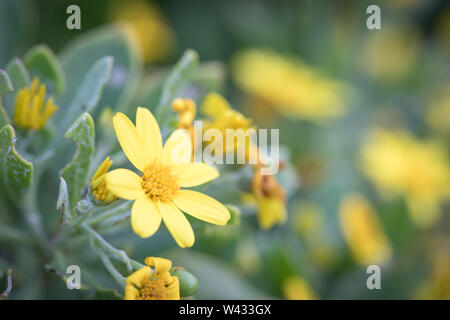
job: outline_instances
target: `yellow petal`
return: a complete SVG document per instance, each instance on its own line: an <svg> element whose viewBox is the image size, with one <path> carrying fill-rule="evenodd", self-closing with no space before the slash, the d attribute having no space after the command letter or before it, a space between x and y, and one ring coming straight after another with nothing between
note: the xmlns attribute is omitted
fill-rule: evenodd
<svg viewBox="0 0 450 320"><path fill-rule="evenodd" d="M212 118L217 119L224 115L226 111L231 109L230 105L229 104L224 97L217 93L213 92L211 92L206 96L202 105L202 113L211 117Z"/></svg>
<svg viewBox="0 0 450 320"><path fill-rule="evenodd" d="M258 218L260 225L261 229L267 229L271 228L274 224L282 224L286 222L287 215L285 206L282 200L275 198L265 197L257 201L258 211Z"/></svg>
<svg viewBox="0 0 450 320"><path fill-rule="evenodd" d="M177 175L177 183L182 187L192 187L197 186L210 181L220 176L217 170L204 163L189 163L187 164L182 164L174 165L172 169L172 174Z"/></svg>
<svg viewBox="0 0 450 320"><path fill-rule="evenodd" d="M113 118L113 123L116 135L121 146L125 154L130 161L135 167L141 171L144 171L145 167L145 151L144 153L145 147L137 130L133 124L124 114L119 112Z"/></svg>
<svg viewBox="0 0 450 320"><path fill-rule="evenodd" d="M230 218L230 214L226 207L216 200L206 195L199 192L188 190L179 190L172 200L175 205L183 211L197 218L205 221L211 223L219 225L226 225L226 224Z"/></svg>
<svg viewBox="0 0 450 320"><path fill-rule="evenodd" d="M147 257L145 260L145 264L149 266L154 268L156 273L168 273L170 269L172 266L172 261L163 258L157 257Z"/></svg>
<svg viewBox="0 0 450 320"><path fill-rule="evenodd" d="M129 200L134 200L143 197L145 193L141 186L141 178L135 173L129 170L125 169L116 169L106 174L105 178L106 186L110 192L121 198Z"/></svg>
<svg viewBox="0 0 450 320"><path fill-rule="evenodd" d="M108 155L100 166L99 166L94 175L92 179L93 180L94 180L103 175L107 172L113 163L113 162Z"/></svg>
<svg viewBox="0 0 450 320"><path fill-rule="evenodd" d="M161 217L156 206L154 202L147 197L145 195L144 197L135 201L132 208L131 217L131 225L134 232L142 238L146 238L152 236L158 229L160 225L161 221Z"/></svg>
<svg viewBox="0 0 450 320"><path fill-rule="evenodd" d="M177 277L171 277L176 279L167 287L166 292L167 296L167 300L180 300L180 294L179 281Z"/></svg>
<svg viewBox="0 0 450 320"><path fill-rule="evenodd" d="M152 271L150 267L146 266L145 266L135 272L126 278L126 284L129 285L134 285L138 287L142 287L143 283L144 283L150 278Z"/></svg>
<svg viewBox="0 0 450 320"><path fill-rule="evenodd" d="M165 164L182 164L191 162L192 150L192 145L189 132L183 129L176 129L170 136L166 142L163 149L162 155L161 162Z"/></svg>
<svg viewBox="0 0 450 320"><path fill-rule="evenodd" d="M125 290L124 299L127 300L137 300L137 299L139 296L139 292L137 288L132 284L128 284L125 286Z"/></svg>
<svg viewBox="0 0 450 320"><path fill-rule="evenodd" d="M145 162L145 166L146 166L152 163L156 160L160 158L162 151L162 139L160 129L156 120L150 111L146 108L138 107L137 111L136 120L136 128L140 136L145 147L144 150L146 151Z"/></svg>
<svg viewBox="0 0 450 320"><path fill-rule="evenodd" d="M167 228L179 246L183 248L192 246L195 240L194 234L192 228L183 213L170 202L158 202L159 210L163 220Z"/></svg>

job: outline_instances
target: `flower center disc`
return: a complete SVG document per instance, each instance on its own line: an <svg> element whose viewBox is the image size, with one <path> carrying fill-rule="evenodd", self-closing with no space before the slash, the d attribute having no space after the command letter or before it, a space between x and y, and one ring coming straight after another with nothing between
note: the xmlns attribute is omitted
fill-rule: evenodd
<svg viewBox="0 0 450 320"><path fill-rule="evenodd" d="M163 300L168 298L168 295L166 291L166 285L165 281L156 279L152 279L147 281L146 281L140 290L140 294L139 299L142 300Z"/></svg>
<svg viewBox="0 0 450 320"><path fill-rule="evenodd" d="M146 195L153 200L159 200L163 202L169 201L175 194L180 188L177 182L175 177L171 173L170 167L157 163L147 166L142 176L142 186L145 191Z"/></svg>

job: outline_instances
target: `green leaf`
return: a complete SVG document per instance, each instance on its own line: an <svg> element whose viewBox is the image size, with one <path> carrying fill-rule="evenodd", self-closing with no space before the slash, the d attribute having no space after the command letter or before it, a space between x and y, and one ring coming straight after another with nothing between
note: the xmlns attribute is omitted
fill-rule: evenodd
<svg viewBox="0 0 450 320"><path fill-rule="evenodd" d="M60 211L61 217L61 218L60 222L70 222L72 218L70 208L69 200L69 196L67 184L64 178L60 177L60 181L59 192L57 202L56 209Z"/></svg>
<svg viewBox="0 0 450 320"><path fill-rule="evenodd" d="M6 93L12 92L13 88L12 84L8 75L4 70L0 69L0 127L3 127L11 122L5 110L2 105L2 95Z"/></svg>
<svg viewBox="0 0 450 320"><path fill-rule="evenodd" d="M195 51L191 50L186 50L182 57L176 64L173 69L168 76L164 83L159 103L155 110L155 115L160 122L164 122L170 113L171 109L171 104L176 95L182 86L186 84L193 72L196 68L198 64L198 55Z"/></svg>
<svg viewBox="0 0 450 320"><path fill-rule="evenodd" d="M31 81L31 78L29 73L25 66L21 60L17 58L14 58L14 59L10 61L6 67L6 71L7 71L13 85L15 91L17 91L29 85Z"/></svg>
<svg viewBox="0 0 450 320"><path fill-rule="evenodd" d="M84 113L68 130L65 135L65 138L69 138L75 141L77 148L76 152L71 162L64 167L61 171L61 175L67 183L69 198L70 209L72 213L73 210L78 201L82 198L83 191L88 181L91 158L94 152L94 141L95 137L94 128L94 123L92 118L89 113Z"/></svg>
<svg viewBox="0 0 450 320"><path fill-rule="evenodd" d="M5 95L4 100L4 106L7 111L12 116L14 109L15 98L19 90L23 88L28 86L30 82L30 76L24 65L20 59L16 58L11 60L6 67L6 70L9 76L12 85L14 89L14 92L9 94Z"/></svg>
<svg viewBox="0 0 450 320"><path fill-rule="evenodd" d="M110 80L106 86L104 94L99 102L100 107L109 106L115 111L122 110L124 112L134 94L137 87L141 72L141 63L123 27L115 25L101 28L95 30L87 33L78 38L66 47L60 56L64 70L67 76L67 92L64 96L61 104L67 104L71 99L70 92L74 92L88 70L88 66L92 65L97 60L105 56L112 56L114 63ZM97 115L98 109L93 115Z"/></svg>
<svg viewBox="0 0 450 320"><path fill-rule="evenodd" d="M97 300L123 300L123 298L116 290L112 289L107 289L97 288L95 291L95 293L92 299Z"/></svg>
<svg viewBox="0 0 450 320"><path fill-rule="evenodd" d="M40 81L46 84L49 90L53 92L57 95L61 94L65 90L66 84L64 71L58 59L52 51L46 45L38 45L28 51L24 58L25 65L33 77L38 77Z"/></svg>
<svg viewBox="0 0 450 320"><path fill-rule="evenodd" d="M83 112L91 112L97 105L102 94L103 89L109 78L112 69L113 61L111 57L103 57L96 61L85 76L80 83L78 90L77 90L73 99L66 110L60 110L64 112L59 112L59 124L60 122L59 130L63 130Z"/></svg>
<svg viewBox="0 0 450 320"><path fill-rule="evenodd" d="M33 169L32 163L26 160L16 151L15 146L16 139L14 130L11 125L5 125L0 132L0 178L6 192L10 197L12 199L18 202L22 201L25 195L31 186L32 185Z"/></svg>
<svg viewBox="0 0 450 320"><path fill-rule="evenodd" d="M10 79L8 75L4 70L0 69L0 96L4 94L12 91L13 89Z"/></svg>

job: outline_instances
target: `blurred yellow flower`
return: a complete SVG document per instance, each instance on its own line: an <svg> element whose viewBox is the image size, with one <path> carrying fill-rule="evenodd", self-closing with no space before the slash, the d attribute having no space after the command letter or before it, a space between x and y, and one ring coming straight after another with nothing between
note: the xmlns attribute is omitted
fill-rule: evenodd
<svg viewBox="0 0 450 320"><path fill-rule="evenodd" d="M387 238L384 233L382 227L374 210L370 204L363 196L356 194L350 194L345 196L340 205L339 214L339 219L342 231L345 238L356 262L362 265L382 264L388 261L391 256L391 248Z"/></svg>
<svg viewBox="0 0 450 320"><path fill-rule="evenodd" d="M324 269L329 269L333 267L337 257L331 241L327 236L326 219L323 209L316 203L308 201L303 201L298 205L296 205L293 211L295 215L294 220L294 226L296 233L298 233L304 243L308 253L315 264Z"/></svg>
<svg viewBox="0 0 450 320"><path fill-rule="evenodd" d="M431 262L431 273L423 283L419 287L415 294L415 299L421 299L450 300L450 238L447 236L438 236L431 240L430 246L427 250L427 254Z"/></svg>
<svg viewBox="0 0 450 320"><path fill-rule="evenodd" d="M238 266L244 273L249 274L253 274L257 272L262 268L263 262L260 254L254 244L250 239L243 239L238 242L237 246L236 255L236 262Z"/></svg>
<svg viewBox="0 0 450 320"><path fill-rule="evenodd" d="M145 259L146 266L133 273L126 279L125 294L124 296L125 300L180 300L180 292L179 281L177 277L170 274L169 271L172 265L171 261L163 258L155 257L149 257Z"/></svg>
<svg viewBox="0 0 450 320"><path fill-rule="evenodd" d="M420 47L419 36L417 30L404 26L402 27L389 25L383 26L382 30L372 32L368 32L362 44L359 63L360 67L372 77L382 81L395 81L400 80L410 72L416 63L419 53Z"/></svg>
<svg viewBox="0 0 450 320"><path fill-rule="evenodd" d="M159 8L153 3L141 0L133 0L129 1L115 1L109 11L109 16L112 21L121 22L125 22L128 27L130 38L141 54L144 62L151 62L160 61L168 56L173 49L175 40L173 32Z"/></svg>
<svg viewBox="0 0 450 320"><path fill-rule="evenodd" d="M218 225L225 225L230 218L228 210L221 203L210 197L199 192L188 190L180 190L180 187L194 187L216 178L220 175L216 170L204 163L191 163L192 147L189 135L182 129L175 130L170 136L163 147L161 133L157 122L148 109L139 107L136 116L136 127L123 113L117 113L113 118L113 123L116 134L123 151L130 161L142 174L138 175L132 171L125 169L117 169L107 173L105 180L107 188L118 197L135 201L132 208L131 217L131 224L135 233L144 238L153 235L158 229L162 219L177 243L181 247L191 247L194 242L194 234L191 226L181 210L199 219Z"/></svg>
<svg viewBox="0 0 450 320"><path fill-rule="evenodd" d="M361 149L361 167L363 172L375 185L382 195L402 194L406 199L413 221L420 226L429 226L436 222L440 215L440 204L443 200L448 199L450 187L450 176L448 164L448 159L445 146L438 141L418 141L410 133L403 131L390 131L376 128L372 133L368 141Z"/></svg>
<svg viewBox="0 0 450 320"><path fill-rule="evenodd" d="M27 129L39 130L43 128L51 116L57 111L58 107L54 104L53 97L50 97L45 104L46 89L46 85L40 83L38 78L34 78L30 87L23 88L18 93L16 97L13 119L14 124L22 128Z"/></svg>
<svg viewBox="0 0 450 320"><path fill-rule="evenodd" d="M441 89L435 94L433 94L427 114L426 119L429 125L435 130L440 133L445 134L450 134L450 84L446 87Z"/></svg>
<svg viewBox="0 0 450 320"><path fill-rule="evenodd" d="M108 156L97 169L91 181L90 185L90 189L96 201L100 202L101 204L106 205L116 200L118 198L106 188L105 177L107 173L113 162Z"/></svg>
<svg viewBox="0 0 450 320"><path fill-rule="evenodd" d="M321 210L315 203L311 202L302 202L295 210L297 217L295 226L296 230L299 234L304 235L308 237L313 237L321 235L318 231L323 229L325 223L323 214Z"/></svg>
<svg viewBox="0 0 450 320"><path fill-rule="evenodd" d="M341 116L345 110L345 93L348 87L340 82L323 77L317 71L297 60L283 56L274 52L255 49L248 49L238 53L233 59L232 70L234 78L238 85L249 94L270 105L279 112L286 115L316 121L331 119Z"/></svg>
<svg viewBox="0 0 450 320"><path fill-rule="evenodd" d="M284 297L288 300L314 300L319 299L314 292L310 287L306 281L302 278L298 276L291 276L284 280L283 283L282 289Z"/></svg>
<svg viewBox="0 0 450 320"><path fill-rule="evenodd" d="M172 110L176 112L179 116L179 120L176 128L183 129L188 131L191 137L191 142L194 147L194 131L193 122L195 118L197 109L194 101L188 98L176 98L173 102L172 106Z"/></svg>
<svg viewBox="0 0 450 320"><path fill-rule="evenodd" d="M226 130L231 129L235 130L240 129L246 131L249 129L255 128L252 124L252 120L246 117L238 111L233 110L224 97L217 93L213 92L207 94L203 102L201 109L202 114L206 115L209 119L204 121L204 126L206 130L211 129L217 129L222 133L222 137L226 137ZM243 146L239 145L240 141L236 135L233 140L224 139L216 141L215 139L211 141L219 150L223 149L224 153L231 152L236 150L240 151ZM248 135L243 142L245 143L245 152L247 156L249 152L251 142Z"/></svg>
<svg viewBox="0 0 450 320"><path fill-rule="evenodd" d="M258 213L258 219L261 229L268 229L277 224L284 224L287 219L286 206L285 204L286 198L284 189L279 185L274 176L261 174L259 166L255 166L255 172L252 180L251 187L252 195L256 202Z"/></svg>

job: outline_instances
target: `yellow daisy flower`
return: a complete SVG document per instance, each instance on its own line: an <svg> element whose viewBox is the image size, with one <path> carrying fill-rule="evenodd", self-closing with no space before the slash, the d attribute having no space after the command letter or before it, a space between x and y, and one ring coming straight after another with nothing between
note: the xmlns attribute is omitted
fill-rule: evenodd
<svg viewBox="0 0 450 320"><path fill-rule="evenodd" d="M162 219L177 243L181 247L191 247L194 242L194 234L191 226L181 210L199 219L218 225L225 225L230 218L229 212L221 203L210 197L199 192L188 190L181 190L181 187L194 187L217 178L219 174L216 170L204 163L191 163L192 144L189 135L186 130L178 129L173 132L163 147L161 133L158 125L150 110L138 107L136 117L136 127L123 113L117 113L113 118L113 123L116 134L123 151L130 161L141 173L140 175L126 169L117 169L108 173L105 179L107 188L118 197L135 201L132 207L131 218L131 224L135 233L144 238L149 237L157 231Z"/></svg>
<svg viewBox="0 0 450 320"><path fill-rule="evenodd" d="M124 300L180 300L180 291L179 280L176 276L172 276L169 271L173 263L169 260L157 257L149 257L145 259L146 266L133 273L126 280L125 293Z"/></svg>

